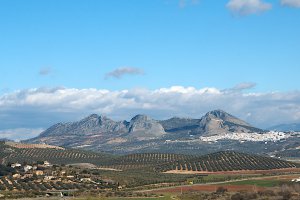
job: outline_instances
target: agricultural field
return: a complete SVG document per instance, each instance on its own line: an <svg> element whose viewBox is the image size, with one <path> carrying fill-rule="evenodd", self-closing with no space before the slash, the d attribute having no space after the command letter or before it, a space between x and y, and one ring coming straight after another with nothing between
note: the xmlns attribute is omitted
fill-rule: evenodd
<svg viewBox="0 0 300 200"><path fill-rule="evenodd" d="M296 163L264 156L252 155L230 151L226 151L209 154L201 156L175 154L153 153L133 154L122 156L113 155L73 149L45 148L29 148L28 144L25 148L19 148L23 145L17 147L7 145L4 143L0 143L0 160L2 163L17 162L25 162L29 163L44 160L46 160L54 164L90 163L99 167L122 170L141 169L153 170L160 173L163 172L201 172L205 173L228 172L245 171L266 170L297 169L300 165L300 164Z"/></svg>
<svg viewBox="0 0 300 200"><path fill-rule="evenodd" d="M97 165L104 165L106 164L115 158L115 156L101 153L96 153L88 151L79 150L73 149L65 149L51 146L49 149L46 145L44 148L39 147L41 146L29 148L32 145L27 145L23 149L24 145L8 145L4 142L0 142L0 161L4 164L17 162L22 163L24 162L31 163L38 161L44 161L46 160L54 164L62 164L85 163L91 163Z"/></svg>
<svg viewBox="0 0 300 200"><path fill-rule="evenodd" d="M176 162L164 164L160 165L155 168L157 171L164 172L172 171L175 172L185 171L202 172L217 172L240 171L245 171L266 170L283 169L287 169L298 168L299 164L273 158L255 155L252 155L230 151L223 152L219 152L189 159L179 160Z"/></svg>
<svg viewBox="0 0 300 200"><path fill-rule="evenodd" d="M7 145L1 142L0 147L1 151L0 155L2 166L3 176L0 180L0 193L10 198L30 195L35 196L44 195L50 192L55 193L63 191L68 195L72 194L77 197L83 194L90 197L89 199L162 199L185 199L184 193L205 192L212 196L220 187L224 187L229 196L242 190L252 192L262 192L269 189L280 188L283 183L289 183L293 178L297 178L300 171L299 164L279 159L230 151L218 152L201 156L164 153L148 153L132 154L120 156L73 149L63 149L54 147L23 145ZM24 166L31 163L42 163L39 161L48 161L52 165L44 167L39 167L45 174L27 179L21 179L12 176L18 173L6 166L10 163L20 163ZM46 178L52 175L53 171L59 174L65 171L65 175L55 175L54 179L50 181ZM22 178L28 173L21 169L17 169ZM109 186L103 185L105 179L115 184ZM92 180L89 182L82 182L82 178ZM275 174L277 179L272 178Z"/></svg>
<svg viewBox="0 0 300 200"><path fill-rule="evenodd" d="M196 156L189 155L177 154L156 153L144 153L142 154L131 154L123 156L121 156L111 161L109 167L117 169L125 170L130 169L145 168L154 167L165 163L169 163L176 162L180 160L187 160L192 158Z"/></svg>

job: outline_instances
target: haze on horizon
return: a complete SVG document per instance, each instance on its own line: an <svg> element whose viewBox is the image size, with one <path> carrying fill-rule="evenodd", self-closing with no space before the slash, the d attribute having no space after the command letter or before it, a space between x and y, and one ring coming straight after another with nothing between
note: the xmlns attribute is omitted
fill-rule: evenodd
<svg viewBox="0 0 300 200"><path fill-rule="evenodd" d="M34 136L55 123L78 120L92 113L103 114L115 120L129 119L137 114L146 114L156 119L166 119L174 116L198 118L210 110L222 109L260 128L267 128L274 125L286 123L300 123L300 55L300 0L222 0L218 1L200 0L189 0L119 1L115 0L107 1L92 0L88 2L77 0L65 0L56 2L49 0L40 1L36 0L5 0L0 3L0 138L24 139Z"/></svg>

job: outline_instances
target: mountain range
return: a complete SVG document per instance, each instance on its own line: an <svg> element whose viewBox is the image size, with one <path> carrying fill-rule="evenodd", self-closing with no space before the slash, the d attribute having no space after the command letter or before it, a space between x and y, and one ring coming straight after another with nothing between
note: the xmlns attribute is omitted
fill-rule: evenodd
<svg viewBox="0 0 300 200"><path fill-rule="evenodd" d="M43 132L37 137L24 141L28 143L44 143L52 145L75 148L81 148L90 150L114 152L134 152L147 149L153 151L164 148L166 141L184 141L198 138L201 136L209 136L227 133L232 133L237 132L250 134L254 132L262 133L264 130L254 127L242 120L221 110L215 110L207 113L199 119L183 118L174 117L167 120L157 120L145 115L137 115L129 121L115 121L106 117L101 115L93 114L77 122L59 123L52 126Z"/></svg>

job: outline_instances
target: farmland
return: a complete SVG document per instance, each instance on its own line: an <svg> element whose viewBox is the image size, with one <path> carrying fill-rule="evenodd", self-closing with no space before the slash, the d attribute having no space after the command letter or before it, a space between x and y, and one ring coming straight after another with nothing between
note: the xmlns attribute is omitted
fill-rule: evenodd
<svg viewBox="0 0 300 200"><path fill-rule="evenodd" d="M41 146L36 147L35 145L11 145L10 142L8 146L5 142L0 142L0 162L2 159L2 163L17 162L21 163L24 162L32 163L33 162L46 160L52 163L57 164L61 164L84 163L90 163L98 165L104 164L108 161L110 161L115 158L115 156L101 153L96 153L92 152L73 149L65 149L53 146L41 148Z"/></svg>
<svg viewBox="0 0 300 200"><path fill-rule="evenodd" d="M127 198L140 199L170 199L170 194L174 194L177 198L184 199L185 192L190 193L202 191L213 194L220 186L225 188L229 196L241 190L253 192L265 191L269 188L281 188L283 183L289 183L300 171L299 164L269 157L248 154L231 151L225 151L204 155L192 155L161 153L148 153L132 154L120 156L73 149L64 149L52 146L17 145L19 144L9 145L0 143L3 175L0 180L0 193L8 198L24 196L32 197L49 193L58 194L63 191L67 195L80 196L84 195L92 198L121 199ZM28 164L37 167L26 172L25 168ZM272 178L275 174L277 179ZM11 169L10 165L16 167ZM159 197L162 192L164 196ZM183 196L177 195L182 193Z"/></svg>
<svg viewBox="0 0 300 200"><path fill-rule="evenodd" d="M182 160L178 160L177 162L165 164L156 167L156 170L159 171L165 172L173 170L178 171L184 171L207 172L218 172L237 171L241 171L250 170L248 171L263 170L283 169L292 168L296 168L300 165L297 164L273 158L246 154L229 151L225 152L219 152L189 159Z"/></svg>

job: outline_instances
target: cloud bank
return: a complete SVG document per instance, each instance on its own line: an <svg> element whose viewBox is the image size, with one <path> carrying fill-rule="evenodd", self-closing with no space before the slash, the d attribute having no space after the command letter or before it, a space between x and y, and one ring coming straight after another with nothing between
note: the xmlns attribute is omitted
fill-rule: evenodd
<svg viewBox="0 0 300 200"><path fill-rule="evenodd" d="M15 128L17 129L12 129L0 130L0 139L6 139L15 140L19 141L34 137L38 136L44 129L40 128L35 129L23 128Z"/></svg>
<svg viewBox="0 0 300 200"><path fill-rule="evenodd" d="M126 75L140 75L144 74L144 71L142 69L133 67L120 67L122 68L118 68L106 74L105 79L106 77L106 79L111 77L119 79Z"/></svg>
<svg viewBox="0 0 300 200"><path fill-rule="evenodd" d="M235 14L242 15L256 14L259 13L269 10L272 8L272 4L268 3L263 2L265 1L259 0L230 0L227 4L226 6L229 10Z"/></svg>
<svg viewBox="0 0 300 200"><path fill-rule="evenodd" d="M92 113L103 114L116 120L126 119L128 120L136 114L146 114L157 119L166 119L174 116L199 118L208 111L215 109L222 109L249 122L254 125L263 128L278 124L294 122L300 122L300 91L288 92L247 93L246 89L252 88L253 84L248 84L243 83L236 86L230 89L206 88L200 88L176 86L154 90L142 89L137 89L117 91L94 89L56 88L49 89L45 88L31 89L17 91L0 96L0 130L27 128L29 130L35 130L41 128L47 128L54 123L72 121L78 120ZM13 133L1 131L0 137L7 137L8 133ZM28 131L24 133L29 135ZM22 132L18 130L18 134ZM32 134L37 133L33 131Z"/></svg>

